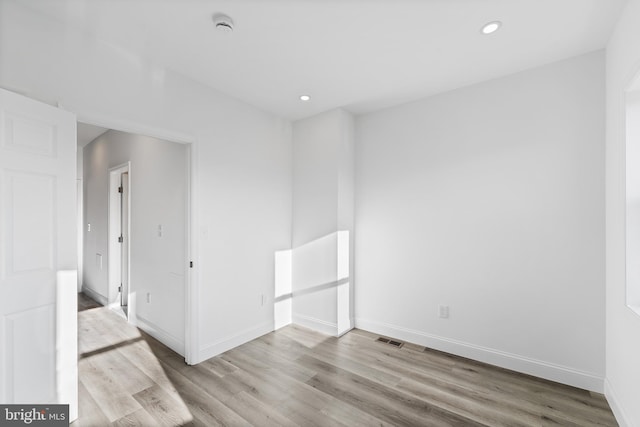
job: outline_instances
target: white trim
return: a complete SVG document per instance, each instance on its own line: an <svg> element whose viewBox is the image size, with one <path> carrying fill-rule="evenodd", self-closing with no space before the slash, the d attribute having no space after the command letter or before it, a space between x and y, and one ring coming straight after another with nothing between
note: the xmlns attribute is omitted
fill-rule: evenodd
<svg viewBox="0 0 640 427"><path fill-rule="evenodd" d="M139 123L110 116L95 112L80 111L78 108L73 108L73 106L63 105L59 103L58 107L62 109L76 114L77 121L84 123L115 130L167 140L171 142L182 143L191 143L195 142L195 138L190 134L157 127L144 125Z"/></svg>
<svg viewBox="0 0 640 427"><path fill-rule="evenodd" d="M155 338L180 355L184 356L184 343L169 333L152 322L138 315L136 316L136 326Z"/></svg>
<svg viewBox="0 0 640 427"><path fill-rule="evenodd" d="M200 349L199 344L200 328L199 317L200 301L199 286L200 262L198 256L198 240L195 233L198 229L197 212L197 193L196 189L197 177L197 144L191 142L187 147L187 201L186 205L187 211L186 219L187 223L186 238L186 255L185 266L186 270L185 275L185 361L189 364L196 364L198 359ZM194 263L193 268L189 266L190 261Z"/></svg>
<svg viewBox="0 0 640 427"><path fill-rule="evenodd" d="M608 378L605 378L604 387L604 393L608 403L620 427L631 427L632 423L629 421L630 419L619 402L620 402L613 388L613 387Z"/></svg>
<svg viewBox="0 0 640 427"><path fill-rule="evenodd" d="M81 292L85 294L92 299L104 306L107 306L108 304L107 298L96 291L88 287L84 284L83 284Z"/></svg>
<svg viewBox="0 0 640 427"><path fill-rule="evenodd" d="M56 278L55 330L56 350L56 379L58 394L58 403L69 404L69 421L77 420L78 416L78 327L77 304L78 299L77 290L77 270L68 270L66 271L57 271Z"/></svg>
<svg viewBox="0 0 640 427"><path fill-rule="evenodd" d="M292 313L292 323L329 335L334 336L338 336L338 328L337 324L311 317L295 313Z"/></svg>
<svg viewBox="0 0 640 427"><path fill-rule="evenodd" d="M353 326L354 324L353 320L351 320L350 327L344 331L336 335L336 337L340 338L341 337L354 329L355 327Z"/></svg>
<svg viewBox="0 0 640 427"><path fill-rule="evenodd" d="M497 366L549 380L600 393L604 392L604 378L596 374L552 363L456 340L438 336L411 329L370 320L360 318L356 318L356 327L373 333L389 336L402 340Z"/></svg>
<svg viewBox="0 0 640 427"><path fill-rule="evenodd" d="M206 346L200 351L198 360L194 363L199 363L210 358L218 355L243 344L273 331L273 322L271 321L244 330L237 334L230 336L224 338Z"/></svg>
<svg viewBox="0 0 640 427"><path fill-rule="evenodd" d="M84 216L83 177L76 177L76 189L77 197L76 201L77 205L77 260L77 281L76 288L78 293L82 292L84 253L84 237L85 231ZM76 159L78 154L76 151Z"/></svg>

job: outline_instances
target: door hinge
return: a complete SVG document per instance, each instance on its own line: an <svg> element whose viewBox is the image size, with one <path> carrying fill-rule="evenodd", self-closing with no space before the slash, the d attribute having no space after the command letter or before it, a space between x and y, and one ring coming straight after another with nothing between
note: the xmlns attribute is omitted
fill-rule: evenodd
<svg viewBox="0 0 640 427"><path fill-rule="evenodd" d="M189 266L191 268L193 268L193 261L190 261Z"/></svg>
<svg viewBox="0 0 640 427"><path fill-rule="evenodd" d="M118 238L118 242L121 243L123 243L123 235L120 235Z"/></svg>
<svg viewBox="0 0 640 427"><path fill-rule="evenodd" d="M122 292L122 285L121 285L119 286L118 287L118 292Z"/></svg>
<svg viewBox="0 0 640 427"><path fill-rule="evenodd" d="M121 193L123 193L123 186L119 186L118 188L118 192Z"/></svg>

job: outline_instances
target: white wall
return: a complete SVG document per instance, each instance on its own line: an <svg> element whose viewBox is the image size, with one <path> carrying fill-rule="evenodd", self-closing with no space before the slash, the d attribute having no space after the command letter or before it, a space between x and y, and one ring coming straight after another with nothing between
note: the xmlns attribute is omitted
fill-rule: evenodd
<svg viewBox="0 0 640 427"><path fill-rule="evenodd" d="M87 260L83 283L84 287L106 299L117 297L116 289L109 289L107 266L109 262L108 244L109 240L108 226L109 170L130 161L130 231L130 293L137 295L132 301L137 323L180 353L184 353L186 242L187 150L185 145L111 130L103 134L84 148L85 164L84 186L85 222L91 224L91 231L83 230L87 243L84 253ZM104 267L101 271L93 261L98 253L102 254ZM158 225L162 225L162 236L158 235Z"/></svg>
<svg viewBox="0 0 640 427"><path fill-rule="evenodd" d="M194 141L194 236L195 266L192 276L201 286L194 299L199 301L194 320L199 326L199 332L193 338L198 349L191 362L202 360L273 329L273 306L269 300L263 306L261 297L274 295L274 254L278 250L291 248L291 132L290 123L169 71L155 66L126 51L97 41L93 37L62 26L49 18L30 11L23 3L6 0L0 3L0 85L52 103L58 102L77 113L80 120L93 124L167 138L167 133L185 135Z"/></svg>
<svg viewBox="0 0 640 427"><path fill-rule="evenodd" d="M634 76L640 72L640 0L630 0L626 7L607 47L607 133L606 156L606 230L607 234L606 247L606 300L607 304L606 327L607 334L606 351L606 396L621 426L640 426L640 408L638 401L640 386L640 317L626 307L625 294L625 91Z"/></svg>
<svg viewBox="0 0 640 427"><path fill-rule="evenodd" d="M353 117L344 110L333 110L293 123L293 163L292 284L293 291L292 314L293 322L333 335L337 335L351 328L352 269L353 241L345 240L353 235L353 202L354 156Z"/></svg>
<svg viewBox="0 0 640 427"><path fill-rule="evenodd" d="M604 54L597 52L360 117L356 120L356 278L356 326L509 368L593 390L603 389L604 359ZM450 319L438 318L438 304L450 306Z"/></svg>
<svg viewBox="0 0 640 427"><path fill-rule="evenodd" d="M625 254L626 258L625 264L626 270L626 304L635 310L640 316L640 168L636 167L640 164L640 90L627 91L625 123L626 130L625 145L625 163L626 180L625 184L626 198L626 236L625 240L626 244ZM640 83L640 71L636 80Z"/></svg>

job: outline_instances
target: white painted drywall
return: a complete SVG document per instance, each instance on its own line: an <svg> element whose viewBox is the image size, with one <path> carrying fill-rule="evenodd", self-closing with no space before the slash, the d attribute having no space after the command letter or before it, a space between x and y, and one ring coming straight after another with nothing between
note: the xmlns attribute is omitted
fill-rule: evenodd
<svg viewBox="0 0 640 427"><path fill-rule="evenodd" d="M604 53L597 52L359 117L356 122L356 278L356 326L563 382L597 390L603 389L604 359ZM450 306L449 319L438 318L439 304Z"/></svg>
<svg viewBox="0 0 640 427"><path fill-rule="evenodd" d="M640 315L640 169L637 165L640 165L640 90L627 91L625 120L626 132L625 140L626 204L626 216L625 220L626 228L626 253L626 304ZM637 78L640 82L640 67Z"/></svg>
<svg viewBox="0 0 640 427"><path fill-rule="evenodd" d="M640 71L640 0L630 0L626 7L607 47L607 132L606 155L606 305L606 396L621 426L640 426L640 407L637 400L640 395L640 317L626 306L625 295L625 90L631 81Z"/></svg>
<svg viewBox="0 0 640 427"><path fill-rule="evenodd" d="M353 236L354 146L353 117L344 110L333 110L293 123L293 212L292 235L292 288L293 292L292 311L293 322L333 335L337 335L351 328L351 297L353 293L352 267L349 254L353 249L353 241L346 240L340 245L340 236Z"/></svg>
<svg viewBox="0 0 640 427"><path fill-rule="evenodd" d="M113 121L134 127L192 136L194 143L194 171L193 190L194 206L194 262L193 279L200 283L196 320L199 331L194 338L198 350L190 362L205 359L273 329L274 252L291 248L291 127L290 123L139 58L129 52L97 41L93 35L81 33L31 10L22 2L2 1L0 5L0 85L52 103L59 102L93 124L113 127ZM261 294L269 298L263 306ZM90 286L107 286L98 283Z"/></svg>
<svg viewBox="0 0 640 427"><path fill-rule="evenodd" d="M103 254L104 269L99 270L89 261L85 270L84 287L105 297L117 298L117 292L109 292L108 284L108 231L109 169L125 164L130 161L130 293L137 296L130 301L135 304L136 320L153 328L152 333L156 333L179 352L184 353L186 244L187 154L186 145L110 130L99 137L84 148L85 162L85 219L92 224L91 232L85 232L85 236L91 236L85 248L85 259L92 260L97 252ZM162 226L162 236L158 232L158 225Z"/></svg>

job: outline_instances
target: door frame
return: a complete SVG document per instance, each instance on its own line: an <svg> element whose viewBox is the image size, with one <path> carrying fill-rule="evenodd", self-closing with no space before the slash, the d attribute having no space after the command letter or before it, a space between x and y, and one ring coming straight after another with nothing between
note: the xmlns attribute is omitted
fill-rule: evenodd
<svg viewBox="0 0 640 427"><path fill-rule="evenodd" d="M143 125L139 123L82 109L58 104L58 107L76 114L77 121L109 129L152 137L185 145L186 150L187 186L185 207L186 211L186 223L185 227L186 251L184 263L185 291L185 363L192 365L200 362L199 337L199 308L200 282L198 248L196 230L198 230L198 220L197 209L198 205L197 190L198 162L197 163L198 141L194 135L175 131L169 129ZM136 303L130 299L129 304L130 320L132 316L130 307Z"/></svg>
<svg viewBox="0 0 640 427"><path fill-rule="evenodd" d="M118 289L122 273L122 258L121 245L117 242L121 232L121 211L122 205L118 188L121 182L121 175L126 172L129 173L129 180L131 183L131 165L129 161L125 163L108 169L109 173L108 228L108 292L107 299L109 307L115 308L121 306L121 299L117 301ZM131 193L129 190L128 197L127 223L128 225L127 236L130 236L131 211L130 207L131 203ZM126 275L130 278L130 239L126 240L128 259ZM127 317L132 324L136 325L135 309L129 311ZM127 288L128 295L130 293L129 286Z"/></svg>

